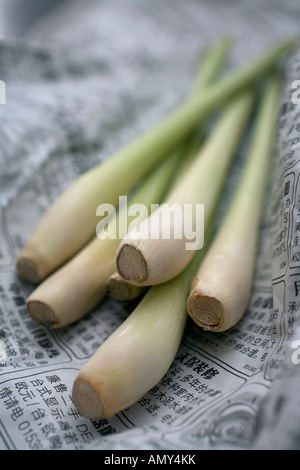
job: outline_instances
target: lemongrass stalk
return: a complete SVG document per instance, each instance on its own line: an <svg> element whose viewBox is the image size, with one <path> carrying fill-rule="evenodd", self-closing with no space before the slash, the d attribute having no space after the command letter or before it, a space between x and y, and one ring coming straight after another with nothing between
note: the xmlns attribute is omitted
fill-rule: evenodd
<svg viewBox="0 0 300 470"><path fill-rule="evenodd" d="M187 303L188 313L195 323L206 330L218 332L224 331L235 325L242 317L247 307L250 296L255 265L259 230L270 168L270 160L274 146L275 125L279 102L281 80L276 73L267 83L254 130L253 138L244 170L235 194L226 216L198 271Z"/></svg>
<svg viewBox="0 0 300 470"><path fill-rule="evenodd" d="M151 204L159 204L173 178L174 173L177 169L181 158L179 153L174 153L155 168L143 183L137 188L128 201L127 205L122 206L117 214L108 221L111 228L104 239L96 237L63 266L53 273L36 288L27 299L27 309L30 316L35 322L48 327L57 328L73 323L82 317L98 304L105 297L107 290L107 279L115 270L115 253L122 237L126 234L127 228L126 222L133 225L138 221L136 215L129 216L127 210L134 204L143 204L148 213L151 209Z"/></svg>
<svg viewBox="0 0 300 470"><path fill-rule="evenodd" d="M215 80L219 74L220 70L224 64L228 54L232 41L230 37L224 35L219 37L208 47L201 54L197 71L196 71L194 83L192 84L189 96L192 100L196 96L199 91L205 89L209 85L215 82Z"/></svg>
<svg viewBox="0 0 300 470"><path fill-rule="evenodd" d="M178 118L174 120L171 116L148 132L130 143L111 157L84 174L73 183L50 207L41 219L27 242L17 257L16 268L20 276L30 282L36 284L40 282L52 272L73 256L94 236L96 207L100 204L105 203L116 205L119 196L126 193L156 164L170 151L174 148L189 131L192 126L182 123L185 132L182 136L177 134ZM194 85L188 99L205 87L215 78L228 53L229 41L225 36L215 42L206 52L201 64L200 75Z"/></svg>
<svg viewBox="0 0 300 470"><path fill-rule="evenodd" d="M227 173L240 141L251 111L253 100L253 94L252 90L247 90L234 99L225 109L218 120L213 130L194 161L175 186L160 208L134 228L124 237L117 251L116 258L117 269L120 275L132 284L143 286L155 285L170 280L181 272L190 261L197 247L190 249L187 245L189 241L186 235L184 224L186 220L183 216L186 204L192 205L193 211L190 218L199 235L201 228L202 220L197 221L196 204L204 204L204 227L209 221L216 207ZM182 211L172 212L173 205L179 205Z"/></svg>
<svg viewBox="0 0 300 470"><path fill-rule="evenodd" d="M200 91L193 100L189 99L151 129L137 138L100 164L83 175L64 192L45 213L17 258L16 267L20 276L33 283L38 283L82 248L93 236L95 225L95 214L97 206L102 203L117 204L119 195L124 194L152 167L165 155L173 149L202 121L212 112L271 66L285 53L291 52L297 43L293 38L281 42L247 65L238 69L205 92Z"/></svg>
<svg viewBox="0 0 300 470"><path fill-rule="evenodd" d="M74 405L82 415L90 419L108 418L135 403L147 393L167 372L178 350L184 331L188 317L186 307L186 303L192 279L204 253L204 248L197 252L194 258L180 275L166 283L150 288L136 308L120 327L102 344L80 371L73 384L72 397Z"/></svg>
<svg viewBox="0 0 300 470"><path fill-rule="evenodd" d="M142 286L136 286L131 284L121 277L118 272L114 272L108 279L107 284L107 295L112 298L121 301L127 301L135 299L139 297L144 294L147 288Z"/></svg>

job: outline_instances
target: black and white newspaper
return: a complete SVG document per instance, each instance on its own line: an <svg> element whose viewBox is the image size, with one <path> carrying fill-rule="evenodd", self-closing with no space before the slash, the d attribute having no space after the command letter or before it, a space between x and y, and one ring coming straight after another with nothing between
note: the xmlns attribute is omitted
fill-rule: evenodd
<svg viewBox="0 0 300 470"><path fill-rule="evenodd" d="M236 1L226 2L139 0L77 0L67 3L41 22L24 38L3 38L0 44L0 78L6 85L6 104L0 104L0 186L1 190L0 225L0 449L198 449L300 449L300 402L298 390L300 383L300 144L300 54L296 51L288 63L279 114L270 189L262 225L256 270L250 302L246 314L236 326L224 333L204 332L189 321L181 346L167 374L137 403L109 419L89 420L80 415L72 402L71 393L73 382L83 364L134 309L135 301L128 303L107 299L80 321L63 329L51 330L33 323L26 310L26 299L34 287L18 277L15 270L16 256L44 211L68 185L84 172L155 123L182 101L192 79L199 53L223 31L233 37L230 66L235 66L251 58L276 41L299 32L300 7L297 1Z"/></svg>

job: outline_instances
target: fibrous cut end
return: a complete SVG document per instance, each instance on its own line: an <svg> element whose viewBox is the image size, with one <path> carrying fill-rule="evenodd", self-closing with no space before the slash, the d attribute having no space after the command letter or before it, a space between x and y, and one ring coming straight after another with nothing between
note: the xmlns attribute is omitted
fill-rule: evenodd
<svg viewBox="0 0 300 470"><path fill-rule="evenodd" d="M48 327L53 327L56 321L55 315L51 307L44 302L36 300L28 300L27 303L27 309L30 316L35 322L41 325Z"/></svg>
<svg viewBox="0 0 300 470"><path fill-rule="evenodd" d="M200 326L206 330L215 330L219 328L222 324L224 319L224 308L221 302L217 298L205 295L202 295L196 291L197 292L192 292L188 299L187 306L188 311L189 315L194 321L198 326Z"/></svg>
<svg viewBox="0 0 300 470"><path fill-rule="evenodd" d="M129 295L129 291L127 286L126 283L122 283L118 280L113 278L111 278L108 283L107 286L107 294L111 297L118 300L123 301L128 299Z"/></svg>
<svg viewBox="0 0 300 470"><path fill-rule="evenodd" d="M89 419L101 419L103 416L104 403L93 386L90 382L86 380L81 378L77 378L73 384L72 397L73 402L77 410L84 416Z"/></svg>
<svg viewBox="0 0 300 470"><path fill-rule="evenodd" d="M143 282L147 279L148 275L147 268L147 263L143 255L138 249L131 245L125 244L121 249L117 257L117 267L120 275L125 279L129 281L138 282L136 283Z"/></svg>

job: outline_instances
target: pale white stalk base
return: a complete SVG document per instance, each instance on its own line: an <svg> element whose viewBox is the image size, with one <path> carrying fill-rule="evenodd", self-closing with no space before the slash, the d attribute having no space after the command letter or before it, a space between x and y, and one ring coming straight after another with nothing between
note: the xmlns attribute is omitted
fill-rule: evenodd
<svg viewBox="0 0 300 470"><path fill-rule="evenodd" d="M218 236L212 243L195 277L187 303L188 313L198 326L206 330L218 332L225 331L235 325L242 317L247 307L251 292L255 255L255 234L251 222L242 228L242 224L236 225L232 222L227 229L227 237L224 231L219 232ZM250 213L250 221L255 218Z"/></svg>
<svg viewBox="0 0 300 470"><path fill-rule="evenodd" d="M116 262L118 271L121 276L133 285L144 287L161 284L170 280L180 273L187 265L194 255L195 251L185 249L186 239L178 240L175 239L171 240L151 240L151 245L150 247L147 240L139 240L136 246L127 244L122 245L121 249L117 253Z"/></svg>
<svg viewBox="0 0 300 470"><path fill-rule="evenodd" d="M162 307L156 307L153 296L150 303L146 301L147 309L143 310L138 307L131 315L102 345L82 368L73 385L72 398L75 406L83 416L93 419L108 418L137 401L162 378L169 368L179 346L187 316L185 308L181 306L181 315L176 314L178 323L172 324L172 316L168 310L168 305L162 301ZM143 319L138 328L135 324L135 317L139 323L139 316ZM165 317L169 317L167 323Z"/></svg>
<svg viewBox="0 0 300 470"><path fill-rule="evenodd" d="M120 326L98 349L80 371L74 383L72 396L74 404L81 414L91 419L108 418L136 402L150 390L165 375L174 359L183 335L187 319L186 303L192 279L200 260L201 253L198 253L192 262L180 275L168 282L151 288L130 316Z"/></svg>
<svg viewBox="0 0 300 470"><path fill-rule="evenodd" d="M227 288L225 282L222 288L222 292L219 291L217 295L213 293L214 289L212 284L209 279L205 280L199 278L199 285L190 293L187 303L188 314L197 325L207 331L224 332L237 324L242 317L247 308L250 296L251 280L233 290L229 279ZM216 286L216 292L218 286Z"/></svg>
<svg viewBox="0 0 300 470"><path fill-rule="evenodd" d="M35 322L44 326L55 328L63 327L76 321L95 307L106 296L106 285L108 277L115 271L114 256L119 240L101 240L95 239L83 250L75 257L58 270L51 275L34 290L27 299L27 309L30 316Z"/></svg>

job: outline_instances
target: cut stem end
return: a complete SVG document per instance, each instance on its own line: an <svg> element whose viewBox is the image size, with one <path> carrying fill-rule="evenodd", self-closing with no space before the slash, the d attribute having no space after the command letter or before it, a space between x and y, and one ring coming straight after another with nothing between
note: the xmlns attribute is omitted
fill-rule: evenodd
<svg viewBox="0 0 300 470"><path fill-rule="evenodd" d="M72 399L75 406L79 413L89 419L99 419L103 418L104 403L93 386L90 382L84 379L79 378L75 380L73 386L72 395Z"/></svg>
<svg viewBox="0 0 300 470"><path fill-rule="evenodd" d="M109 281L107 285L107 292L108 296L121 301L127 300L129 296L129 290L126 283L121 283L117 280L112 278L113 279L109 279Z"/></svg>
<svg viewBox="0 0 300 470"><path fill-rule="evenodd" d="M137 282L137 283L146 281L148 274L147 267L147 263L144 257L140 251L136 248L127 244L125 244L121 249L117 257L117 268L120 275L125 279L129 281Z"/></svg>
<svg viewBox="0 0 300 470"><path fill-rule="evenodd" d="M194 321L197 325L207 330L215 330L219 328L222 324L224 319L224 308L221 302L217 298L209 296L199 294L198 292L194 292L188 297L187 307L189 315Z"/></svg>
<svg viewBox="0 0 300 470"><path fill-rule="evenodd" d="M37 323L44 326L49 327L53 327L56 322L56 318L54 313L51 307L44 302L36 300L27 300L27 310L31 318Z"/></svg>

